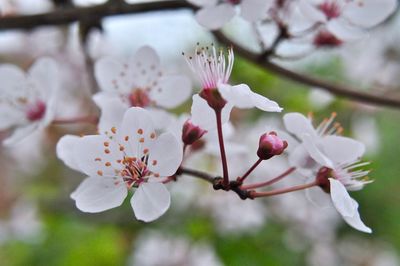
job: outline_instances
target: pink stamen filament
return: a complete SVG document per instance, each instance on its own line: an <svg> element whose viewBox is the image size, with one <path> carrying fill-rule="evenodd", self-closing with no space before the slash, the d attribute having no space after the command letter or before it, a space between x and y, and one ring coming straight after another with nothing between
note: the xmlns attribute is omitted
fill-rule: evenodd
<svg viewBox="0 0 400 266"><path fill-rule="evenodd" d="M291 167L281 174L274 178L270 180L263 182L251 184L241 186L240 188L244 190L253 189L268 186L273 184L279 181L285 177L289 175L297 169L295 167Z"/></svg>

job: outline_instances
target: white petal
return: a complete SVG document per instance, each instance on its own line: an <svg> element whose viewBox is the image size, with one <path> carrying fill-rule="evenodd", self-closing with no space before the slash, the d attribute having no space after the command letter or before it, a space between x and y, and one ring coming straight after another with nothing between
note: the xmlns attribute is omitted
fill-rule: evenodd
<svg viewBox="0 0 400 266"><path fill-rule="evenodd" d="M290 165L291 165L297 168L308 169L314 169L318 167L318 166L314 159L310 156L308 152L305 148L303 144L301 144L296 147L293 151L289 153L289 158Z"/></svg>
<svg viewBox="0 0 400 266"><path fill-rule="evenodd" d="M282 110L276 102L272 101L265 97L255 93L251 91L251 89L245 84L241 84L233 86L226 84L218 84L218 89L224 99L236 107L241 108L249 108L256 107L264 111L279 112Z"/></svg>
<svg viewBox="0 0 400 266"><path fill-rule="evenodd" d="M131 107L126 111L122 122L121 129L118 129L118 137L121 143L124 143L125 137L129 137L127 149L126 151L129 155L134 156L140 156L143 154L143 150L150 147L155 140L155 138L150 137L155 134L155 127L152 119L149 112L143 108L137 107Z"/></svg>
<svg viewBox="0 0 400 266"><path fill-rule="evenodd" d="M24 112L20 112L19 110L14 108L7 104L3 103L3 105L0 101L0 130L5 130L11 127L25 122L26 118Z"/></svg>
<svg viewBox="0 0 400 266"><path fill-rule="evenodd" d="M373 231L364 224L361 220L358 210L358 204L355 200L351 198L343 184L333 178L329 178L330 182L331 196L333 203L335 207L342 216L343 218L349 225L358 230L366 233L370 233Z"/></svg>
<svg viewBox="0 0 400 266"><path fill-rule="evenodd" d="M318 9L308 0L300 0L297 5L302 14L308 19L314 22L326 22L327 19L324 13Z"/></svg>
<svg viewBox="0 0 400 266"><path fill-rule="evenodd" d="M357 206L358 205L354 204L354 201L350 196L343 184L339 181L335 179L331 178L329 178L330 184L330 192L331 198L335 207L338 211L343 217L352 217L357 210Z"/></svg>
<svg viewBox="0 0 400 266"><path fill-rule="evenodd" d="M220 4L216 6L205 7L198 11L195 16L199 24L211 30L215 30L220 28L224 25L231 19L232 19L235 14L235 11L233 5L229 4L225 3L227 4Z"/></svg>
<svg viewBox="0 0 400 266"><path fill-rule="evenodd" d="M360 28L353 26L348 23L343 19L335 19L330 21L327 25L327 29L334 35L339 39L343 41L353 41L361 39L366 37L368 33L364 30Z"/></svg>
<svg viewBox="0 0 400 266"><path fill-rule="evenodd" d="M13 65L9 64L0 65L0 96L1 98L26 96L27 84L25 74L21 69Z"/></svg>
<svg viewBox="0 0 400 266"><path fill-rule="evenodd" d="M170 205L170 193L163 184L159 183L142 183L139 187L135 192L131 200L131 204L135 215L137 219L146 222L150 222L158 218L165 213L168 209Z"/></svg>
<svg viewBox="0 0 400 266"><path fill-rule="evenodd" d="M333 208L331 198L329 194L323 191L320 187L316 186L308 189L307 188L305 193L307 198L312 204L318 208L322 209L326 209Z"/></svg>
<svg viewBox="0 0 400 266"><path fill-rule="evenodd" d="M304 133L308 134L313 137L317 137L317 134L310 120L311 119L308 119L303 115L299 113L289 113L284 115L283 119L285 127L289 132L293 134L298 138L300 139L303 135Z"/></svg>
<svg viewBox="0 0 400 266"><path fill-rule="evenodd" d="M6 146L10 147L17 144L17 143L21 141L30 135L36 130L39 128L39 123L33 123L19 127L15 129L11 136L4 140L3 139L3 144Z"/></svg>
<svg viewBox="0 0 400 266"><path fill-rule="evenodd" d="M149 157L149 163L148 167L153 173L157 173L161 176L170 176L174 174L180 165L182 161L182 146L179 141L173 134L168 132L163 134L159 136L150 150Z"/></svg>
<svg viewBox="0 0 400 266"><path fill-rule="evenodd" d="M348 224L354 228L362 232L368 233L372 233L372 232L371 228L367 227L362 221L360 217L360 215L358 211L356 211L352 217L347 217L343 216L343 218L346 222ZM355 200L354 202L356 203Z"/></svg>
<svg viewBox="0 0 400 266"><path fill-rule="evenodd" d="M129 80L127 76L127 71L124 67L122 62L115 58L109 57L104 57L96 61L94 68L95 76L97 82L101 90L116 93L125 93L129 92L132 88L133 84L129 84Z"/></svg>
<svg viewBox="0 0 400 266"><path fill-rule="evenodd" d="M382 22L392 14L396 9L398 4L398 0L363 0L361 1L349 1L344 10L343 11L343 16L345 17L354 24L363 27L371 27L376 25Z"/></svg>
<svg viewBox="0 0 400 266"><path fill-rule="evenodd" d="M358 141L350 138L339 136L326 136L321 139L319 143L322 152L331 160L336 163L341 164L345 163L354 162L360 158L364 154L365 150L365 145Z"/></svg>
<svg viewBox="0 0 400 266"><path fill-rule="evenodd" d="M63 161L67 166L75 170L80 171L78 164L74 155L74 149L75 145L79 142L80 137L72 135L66 135L59 139L56 147L56 151L57 157Z"/></svg>
<svg viewBox="0 0 400 266"><path fill-rule="evenodd" d="M333 168L333 162L327 156L323 154L317 144L318 139L316 139L312 137L308 134L304 134L302 139L304 148L305 148L313 159L317 162L323 166L330 167L328 168Z"/></svg>
<svg viewBox="0 0 400 266"><path fill-rule="evenodd" d="M60 82L59 79L58 65L53 59L44 57L39 59L33 64L28 73L29 81L33 84L35 91L40 92L40 99L50 99L51 97L55 97L55 93L58 91Z"/></svg>
<svg viewBox="0 0 400 266"><path fill-rule="evenodd" d="M252 92L251 91L251 96L254 106L259 109L268 112L281 112L283 109L274 101L270 100L267 98L259 94Z"/></svg>
<svg viewBox="0 0 400 266"><path fill-rule="evenodd" d="M159 88L155 88L151 90L150 94L151 100L155 101L155 105L167 108L173 108L181 104L188 99L192 92L191 83L190 79L185 76L181 75L168 75L170 76L161 77L158 82Z"/></svg>
<svg viewBox="0 0 400 266"><path fill-rule="evenodd" d="M99 122L98 127L100 133L104 134L105 131L110 131L112 127L118 127L120 126L125 112L128 108L123 104L120 98L115 94L111 94L108 92L99 92L93 96L93 99L96 104L101 110L101 114Z"/></svg>
<svg viewBox="0 0 400 266"><path fill-rule="evenodd" d="M83 181L75 191L71 194L71 198L75 200L77 208L83 212L94 213L101 212L113 208L120 206L123 202L127 195L127 189L124 182L120 179L97 177L88 177Z"/></svg>
<svg viewBox="0 0 400 266"><path fill-rule="evenodd" d="M214 110L208 105L206 101L197 94L192 96L193 101L191 111L191 117L192 123L200 127L205 130L211 130L217 128L216 120L216 116ZM222 122L223 124L229 121L229 117L233 106L228 102L222 110Z"/></svg>
<svg viewBox="0 0 400 266"><path fill-rule="evenodd" d="M266 18L268 14L267 13L272 6L274 5L275 1L273 0L243 0L240 6L241 10L241 16L248 21L253 22Z"/></svg>
<svg viewBox="0 0 400 266"><path fill-rule="evenodd" d="M136 87L142 89L151 88L156 81L159 77L161 72L160 71L160 59L157 53L152 47L148 46L143 46L137 50L135 54L130 58L129 63L130 67L128 75L132 78L134 82Z"/></svg>
<svg viewBox="0 0 400 266"><path fill-rule="evenodd" d="M119 170L121 167L121 165L115 161L123 159L123 153L119 149L118 145L107 137L103 135L93 135L89 136L85 136L78 139L76 145L74 145L73 155L76 159L77 164L79 169L89 176L99 176L112 177L116 175L114 170ZM105 166L109 162L112 166ZM104 144L107 143L107 146Z"/></svg>
<svg viewBox="0 0 400 266"><path fill-rule="evenodd" d="M155 128L155 129L159 130L164 129L170 126L170 125L174 119L174 115L173 114L162 109L152 108L148 108L145 110L147 110L154 124Z"/></svg>

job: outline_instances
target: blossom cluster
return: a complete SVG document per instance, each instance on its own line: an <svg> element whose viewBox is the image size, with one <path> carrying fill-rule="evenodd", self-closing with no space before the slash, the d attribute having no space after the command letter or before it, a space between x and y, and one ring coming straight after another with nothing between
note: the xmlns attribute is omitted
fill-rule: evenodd
<svg viewBox="0 0 400 266"><path fill-rule="evenodd" d="M141 47L131 58L102 57L96 61L94 71L100 91L91 97L102 113L97 119L76 119L76 121L96 122L97 134L83 136L64 135L56 146L57 156L69 167L87 176L71 195L79 210L90 213L96 213L120 206L128 195L132 193L130 202L136 219L147 222L154 221L166 213L171 203L169 188L185 184L180 180L183 175L202 178L211 183L215 190L223 190L244 200L256 199L305 190L310 201L318 205L323 201L335 208L349 225L361 231L370 233L371 229L361 221L357 202L351 198L348 191L359 190L372 181L367 178L369 171L361 169L368 164L360 161L365 149L363 144L353 139L342 136L342 127L334 122L335 114L314 128L311 118L298 113L287 113L282 117L285 129L267 130L257 136L247 135L257 142L255 149L251 149L231 138L235 129L230 122L230 115L233 108L246 109L256 108L261 112L280 113L283 109L278 103L255 92L246 84L230 85L230 77L234 64L234 50L230 47L224 50L212 45L208 47L197 47L193 54L183 54L188 66L199 81L200 89L192 95L192 80L183 74L171 74L163 68L155 50L149 46ZM54 59L44 58L34 63L27 73L13 65L1 65L0 72L3 81L0 99L0 107L2 111L1 128L11 135L3 143L8 146L22 140L34 131L54 124L74 122L74 119L59 119L55 108L60 101L58 67ZM220 171L215 175L208 174L206 169L188 169L187 164L192 157L209 153L218 155ZM274 177L254 181L254 175L266 162L277 158L287 158L288 169ZM178 117L168 110L184 104L192 96L191 113ZM277 182L291 175L306 177L306 184L298 177L296 184L276 189ZM258 204L258 200L249 204ZM328 200L320 199L328 196Z"/></svg>

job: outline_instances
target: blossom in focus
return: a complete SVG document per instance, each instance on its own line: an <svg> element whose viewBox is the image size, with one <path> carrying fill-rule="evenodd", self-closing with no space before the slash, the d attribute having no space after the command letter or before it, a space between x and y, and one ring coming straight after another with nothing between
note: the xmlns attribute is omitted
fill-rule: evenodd
<svg viewBox="0 0 400 266"><path fill-rule="evenodd" d="M306 17L316 23L321 23L325 28L317 33L316 38L322 40L323 37L325 41L329 40L337 42L353 40L362 37L364 34L364 30L373 27L387 19L397 8L397 0L383 0L379 1L373 0L352 0L348 1L344 0L318 0L316 1L300 0L298 4L299 8Z"/></svg>
<svg viewBox="0 0 400 266"><path fill-rule="evenodd" d="M148 111L139 107L132 107L126 111L121 123L112 127L103 134L87 136L80 138L68 135L61 138L57 146L57 155L67 165L76 170L83 172L88 176L72 194L71 198L75 200L77 206L81 211L93 213L104 211L121 205L130 189L135 189L134 194L131 200L131 205L137 219L147 222L153 221L165 213L170 204L170 194L162 182L164 177L168 177L175 174L182 160L182 151L180 143L171 133L164 133L159 136L155 133L155 128Z"/></svg>
<svg viewBox="0 0 400 266"><path fill-rule="evenodd" d="M316 180L318 184L324 191L329 193L334 206L349 225L361 231L370 233L371 229L364 225L360 218L358 211L358 203L349 196L348 190L360 190L366 184L372 182L367 179L368 171L359 169L369 163L361 163L360 160L365 151L365 146L361 143L353 139L335 135L338 131L338 126L330 128L334 116L323 122L316 130L312 125L311 121L299 113L290 113L285 115L284 122L287 130L301 140L301 144L292 152L292 161L295 167L312 169L307 175L316 174Z"/></svg>
<svg viewBox="0 0 400 266"><path fill-rule="evenodd" d="M236 15L235 7L240 6L241 13L242 17L248 21L253 22L266 18L268 14L268 10L274 5L274 0L203 0L188 0L188 2L200 7L200 9L195 16L198 23L207 28L213 30L219 29L232 19Z"/></svg>
<svg viewBox="0 0 400 266"><path fill-rule="evenodd" d="M11 136L2 142L6 145L12 145L20 141L37 130L48 126L54 118L55 114L56 95L59 87L59 79L56 62L49 58L41 58L34 63L27 73L14 65L6 64L0 66L0 78L1 82L0 89L0 130L6 130L10 129L14 131Z"/></svg>
<svg viewBox="0 0 400 266"><path fill-rule="evenodd" d="M214 45L210 47L201 48L197 47L193 56L186 57L188 63L193 73L197 75L202 85L202 90L200 94L201 100L197 95L193 96L193 104L204 105L206 101L211 108L222 110L222 116L226 111L226 116L229 120L229 114L232 107L243 108L251 108L255 107L261 110L271 112L279 112L283 109L276 103L263 96L253 92L246 84L241 84L233 86L228 84L229 78L233 67L234 59L233 48L228 48L226 56L223 50L217 51ZM216 119L213 116L199 115L194 114L194 108L192 105L192 119L195 124L202 125L204 120Z"/></svg>

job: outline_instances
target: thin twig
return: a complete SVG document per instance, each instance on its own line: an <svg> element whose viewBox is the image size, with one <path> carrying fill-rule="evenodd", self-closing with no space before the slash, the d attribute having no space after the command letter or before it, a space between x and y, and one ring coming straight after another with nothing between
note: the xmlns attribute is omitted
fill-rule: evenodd
<svg viewBox="0 0 400 266"><path fill-rule="evenodd" d="M202 179L209 182L213 184L214 182L215 177L208 174L208 173L184 167L180 167L177 172L177 175L181 175L183 174L188 175Z"/></svg>
<svg viewBox="0 0 400 266"><path fill-rule="evenodd" d="M271 71L278 75L309 86L321 88L338 96L342 96L354 100L374 105L387 106L389 107L400 108L400 98L388 97L378 94L365 92L345 85L339 85L304 74L293 71L282 67L269 61L263 59L259 54L249 51L236 43L227 37L220 31L212 31L217 40L226 45L232 46L237 54L248 60L269 71Z"/></svg>

